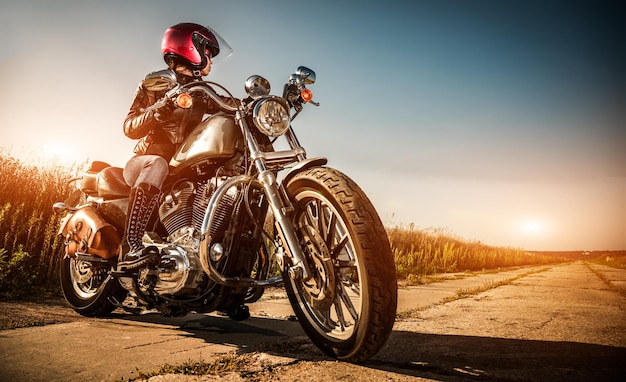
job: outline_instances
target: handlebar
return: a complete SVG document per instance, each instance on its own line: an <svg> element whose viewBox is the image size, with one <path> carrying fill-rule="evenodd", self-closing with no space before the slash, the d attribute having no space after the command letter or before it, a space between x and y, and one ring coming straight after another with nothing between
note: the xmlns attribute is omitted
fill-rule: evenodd
<svg viewBox="0 0 626 382"><path fill-rule="evenodd" d="M187 91L187 93L197 92L201 92L208 96L222 111L227 112L236 112L239 108L235 106L230 105L222 100L222 98L215 93L212 89L207 86L196 85L191 87ZM143 112L145 112L156 109L164 105L168 99L174 99L178 94L182 93L182 91L185 86L177 85L177 86L165 93L165 94L162 98L158 100L152 105L143 109Z"/></svg>
<svg viewBox="0 0 626 382"><path fill-rule="evenodd" d="M209 97L219 108L226 112L235 112L239 110L238 106L229 105L229 104L223 101L221 97L216 94L212 89L206 86L197 85L188 89L188 93L199 91L203 93Z"/></svg>

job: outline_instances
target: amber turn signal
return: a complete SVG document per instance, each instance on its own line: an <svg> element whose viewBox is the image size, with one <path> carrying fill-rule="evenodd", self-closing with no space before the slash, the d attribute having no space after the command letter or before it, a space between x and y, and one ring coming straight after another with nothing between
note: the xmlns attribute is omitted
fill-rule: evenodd
<svg viewBox="0 0 626 382"><path fill-rule="evenodd" d="M304 102L308 102L312 101L313 97L313 94L311 90L305 88L301 90L301 98L302 98Z"/></svg>
<svg viewBox="0 0 626 382"><path fill-rule="evenodd" d="M182 93L176 98L176 102L179 107L186 109L190 108L192 105L192 96L187 93Z"/></svg>

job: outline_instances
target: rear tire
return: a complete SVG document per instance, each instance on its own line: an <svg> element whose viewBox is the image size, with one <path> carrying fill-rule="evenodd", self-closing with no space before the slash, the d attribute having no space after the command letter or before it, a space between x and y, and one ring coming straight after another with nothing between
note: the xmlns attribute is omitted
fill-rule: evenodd
<svg viewBox="0 0 626 382"><path fill-rule="evenodd" d="M287 193L294 206L294 227L313 276L308 280L295 280L285 277L284 283L292 306L304 330L315 344L328 355L349 362L362 362L373 356L383 347L393 328L397 304L397 284L395 267L386 231L374 207L358 185L339 171L323 167L314 167L292 177L286 187Z"/></svg>
<svg viewBox="0 0 626 382"><path fill-rule="evenodd" d="M84 316L95 317L101 317L109 315L117 306L111 301L123 302L126 297L127 293L115 278L108 278L108 268L104 267L100 264L96 264L71 258L65 258L61 261L60 268L60 280L63 293L67 301L75 311Z"/></svg>

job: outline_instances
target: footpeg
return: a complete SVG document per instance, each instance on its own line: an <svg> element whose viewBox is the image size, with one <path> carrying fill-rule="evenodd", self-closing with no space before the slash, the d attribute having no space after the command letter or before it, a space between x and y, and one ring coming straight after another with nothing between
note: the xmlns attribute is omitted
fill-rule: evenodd
<svg viewBox="0 0 626 382"><path fill-rule="evenodd" d="M117 271L123 273L148 266L153 265L158 265L160 260L160 254L158 249L154 246L150 246L142 250L140 254L136 255L131 255L129 259L119 262L117 266Z"/></svg>

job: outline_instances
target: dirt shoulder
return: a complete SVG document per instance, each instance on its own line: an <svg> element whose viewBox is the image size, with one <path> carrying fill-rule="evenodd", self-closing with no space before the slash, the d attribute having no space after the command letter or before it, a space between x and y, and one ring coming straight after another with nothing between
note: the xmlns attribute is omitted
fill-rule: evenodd
<svg viewBox="0 0 626 382"><path fill-rule="evenodd" d="M62 297L55 297L53 298L45 298L34 299L30 301L0 301L0 330L14 329L17 328L39 326L77 321L85 318L73 311Z"/></svg>

